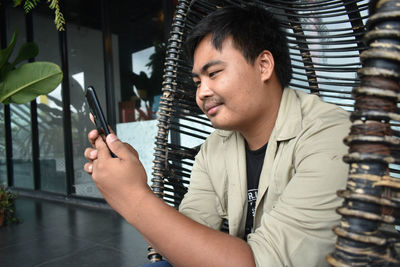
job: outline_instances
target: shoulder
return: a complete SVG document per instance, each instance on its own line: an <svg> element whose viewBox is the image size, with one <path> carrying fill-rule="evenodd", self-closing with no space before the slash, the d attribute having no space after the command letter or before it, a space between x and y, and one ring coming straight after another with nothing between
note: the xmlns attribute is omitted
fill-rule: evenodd
<svg viewBox="0 0 400 267"><path fill-rule="evenodd" d="M293 90L300 102L302 116L304 122L314 122L319 121L327 123L332 122L336 124L343 124L349 126L350 124L350 118L349 120L350 113L342 108L334 104L328 103L322 100L319 96L298 91Z"/></svg>
<svg viewBox="0 0 400 267"><path fill-rule="evenodd" d="M217 151L233 138L235 138L237 134L237 133L233 131L221 130L217 129L211 133L204 142L201 147L201 150L209 152L210 151Z"/></svg>
<svg viewBox="0 0 400 267"><path fill-rule="evenodd" d="M342 141L349 132L351 124L350 117L350 113L336 105L325 102L318 96L287 88L285 88L284 96L283 107L284 114L279 121L279 126L278 137L280 141L286 140L293 144L293 148L297 156L303 155L308 155L320 151L325 151L327 154L332 153L345 153L347 148Z"/></svg>
<svg viewBox="0 0 400 267"><path fill-rule="evenodd" d="M338 127L344 129L350 127L349 113L336 105L324 102L320 97L314 95L289 88L285 88L283 93L275 128L276 136L278 140L287 140L303 134L305 131L327 129L331 127Z"/></svg>
<svg viewBox="0 0 400 267"><path fill-rule="evenodd" d="M351 125L350 116L349 112L334 104L326 103L319 96L303 93L305 92L295 92L300 102L302 117L301 130L295 141L295 149L298 160L313 155L318 155L318 158L327 162L327 157L333 158L335 154L340 160L344 154L347 153L348 147L344 144L343 140L349 133Z"/></svg>
<svg viewBox="0 0 400 267"><path fill-rule="evenodd" d="M201 164L205 167L213 169L215 168L217 169L222 166L221 163L221 159L230 159L234 157L239 152L241 147L245 148L244 147L244 142L242 136L238 132L232 131L221 130L217 129L209 135L205 141L201 146L199 153L196 156L196 163Z"/></svg>

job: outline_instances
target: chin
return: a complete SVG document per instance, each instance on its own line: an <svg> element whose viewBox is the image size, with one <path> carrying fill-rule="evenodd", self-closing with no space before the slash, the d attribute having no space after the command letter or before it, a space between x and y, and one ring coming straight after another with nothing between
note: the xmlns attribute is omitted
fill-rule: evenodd
<svg viewBox="0 0 400 267"><path fill-rule="evenodd" d="M222 130L235 130L235 128L229 125L228 125L221 123L211 121L212 124L214 128Z"/></svg>
<svg viewBox="0 0 400 267"><path fill-rule="evenodd" d="M207 115L207 116L211 123L214 128L222 130L237 130L239 127L238 122L232 118L228 116L221 116L225 114L217 114L213 116L211 116Z"/></svg>

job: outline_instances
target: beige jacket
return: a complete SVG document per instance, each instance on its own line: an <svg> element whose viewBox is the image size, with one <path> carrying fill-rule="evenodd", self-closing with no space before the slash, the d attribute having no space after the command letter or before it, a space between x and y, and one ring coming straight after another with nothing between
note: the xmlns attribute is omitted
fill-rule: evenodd
<svg viewBox="0 0 400 267"><path fill-rule="evenodd" d="M325 256L334 250L335 237L331 228L339 223L340 216L334 211L344 201L336 196L336 191L345 187L347 178L348 166L342 160L342 156L348 151L342 140L349 132L350 123L347 112L334 105L323 102L316 96L286 88L283 94L276 123L269 141L260 180L254 224L254 233L248 234L248 243L253 252L257 265L270 267L283 266L326 266ZM180 206L180 211L189 217L214 229L220 229L223 218L229 220L229 234L243 238L247 208L247 190L244 138L237 132L217 130L204 142L197 156L193 169L189 190Z"/></svg>

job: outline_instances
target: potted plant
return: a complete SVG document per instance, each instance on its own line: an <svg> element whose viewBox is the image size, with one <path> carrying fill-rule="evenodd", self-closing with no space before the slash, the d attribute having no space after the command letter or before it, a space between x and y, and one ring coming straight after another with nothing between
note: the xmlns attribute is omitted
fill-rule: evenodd
<svg viewBox="0 0 400 267"><path fill-rule="evenodd" d="M14 208L15 204L16 194L7 189L4 185L0 185L0 227L4 226L8 224L15 224L20 222L21 220L16 217L14 212Z"/></svg>
<svg viewBox="0 0 400 267"><path fill-rule="evenodd" d="M7 48L0 50L0 102L4 104L16 103L17 104L23 104L34 100L37 96L50 93L53 90L61 83L63 75L61 70L58 65L48 62L42 62L22 63L38 54L38 46L34 43L26 43L20 46L17 56L12 60L10 60L15 47L17 33L15 32ZM20 222L18 218L15 217L14 210L16 195L9 190L4 185L0 185L0 226Z"/></svg>
<svg viewBox="0 0 400 267"><path fill-rule="evenodd" d="M12 60L12 55L14 51L17 37L17 31L15 31L7 48L0 50L0 103L7 104L13 103L18 104L22 104L30 102L40 95L48 94L56 88L62 81L63 74L59 66L50 62L25 62L38 54L38 48L36 44L32 42L28 42L21 45L16 56ZM0 185L0 227L3 225L20 222L21 220L15 217L14 210L16 195L12 192L4 185ZM51 9L56 9L56 24L58 30L63 30L64 21L62 15L59 11L58 0L49 1ZM39 1L25 1L24 7L27 12L36 6ZM14 0L15 7L24 1Z"/></svg>

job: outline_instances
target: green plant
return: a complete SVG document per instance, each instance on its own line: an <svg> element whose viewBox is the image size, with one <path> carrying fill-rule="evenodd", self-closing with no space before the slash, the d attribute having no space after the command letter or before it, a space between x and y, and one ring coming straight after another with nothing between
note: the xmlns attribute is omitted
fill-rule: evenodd
<svg viewBox="0 0 400 267"><path fill-rule="evenodd" d="M36 98L37 96L50 93L52 91L61 83L63 75L61 70L58 65L48 62L35 62L20 64L22 62L34 57L38 54L38 48L36 44L31 42L26 43L21 46L17 55L13 61L9 62L10 58L15 47L17 33L16 31L13 35L9 45L7 48L0 50L0 103L7 104L12 103L21 104L29 102Z"/></svg>
<svg viewBox="0 0 400 267"><path fill-rule="evenodd" d="M0 185L0 226L3 226L9 224L16 224L21 222L23 221L15 216L15 211L14 207L15 207L16 194L7 189L4 185Z"/></svg>
<svg viewBox="0 0 400 267"><path fill-rule="evenodd" d="M64 31L65 20L63 15L60 9L59 0L47 0L47 3L49 3L49 8L53 10L55 10L55 17L54 22L58 31ZM23 3L23 7L26 13L28 13L40 3L40 0L24 0L26 1L20 0L13 0L14 4L14 7L19 6Z"/></svg>
<svg viewBox="0 0 400 267"><path fill-rule="evenodd" d="M28 42L21 45L15 58L11 61L11 57L15 48L17 36L17 32L14 32L8 47L0 50L0 103L7 104L13 103L20 104L28 103L40 95L47 94L54 90L62 82L63 74L59 66L50 62L38 62L22 63L25 61L35 57L38 53L38 48L36 44L32 42ZM7 189L4 185L0 185L0 226L6 224L21 222L21 220L15 217L14 211L16 195ZM60 10L58 0L47 0L50 4L50 8L56 10L56 17L55 21L58 30L63 30L63 26L65 22ZM37 5L40 0L26 0L24 4L25 11L28 12ZM22 5L23 0L14 0L14 6Z"/></svg>

